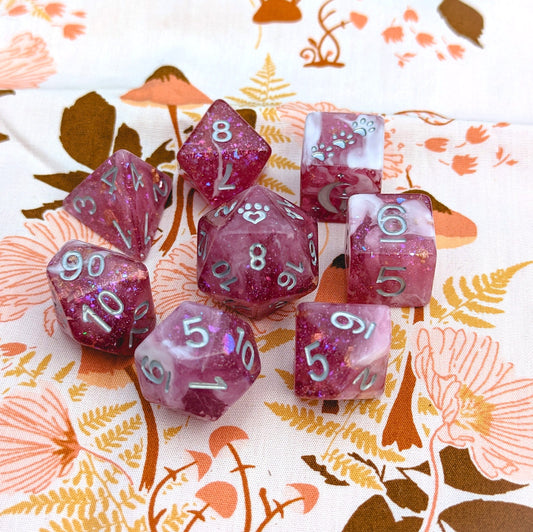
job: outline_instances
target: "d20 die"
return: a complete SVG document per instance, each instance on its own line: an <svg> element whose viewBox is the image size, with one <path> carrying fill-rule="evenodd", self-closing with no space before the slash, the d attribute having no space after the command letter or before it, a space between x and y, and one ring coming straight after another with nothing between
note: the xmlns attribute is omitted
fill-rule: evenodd
<svg viewBox="0 0 533 532"><path fill-rule="evenodd" d="M165 203L171 191L172 180L166 175L126 150L118 150L72 191L65 199L63 203L66 210L90 228L128 255L141 260L145 258L151 247L153 237L156 231L164 209Z"/></svg>
<svg viewBox="0 0 533 532"><path fill-rule="evenodd" d="M46 268L58 321L63 330L81 344L119 355L132 355L137 346L155 326L155 315L148 271L144 264L119 253L79 241L73 240L66 243L51 260Z"/></svg>
<svg viewBox="0 0 533 532"><path fill-rule="evenodd" d="M381 116L350 113L326 112L313 112L306 117L301 164L301 207L321 221L345 222L346 218L347 200L351 195L361 193L376 193L381 191L384 150L384 120Z"/></svg>
<svg viewBox="0 0 533 532"><path fill-rule="evenodd" d="M156 327L152 333L139 345L135 353L135 362L143 396L149 401L205 419L216 420L236 401L245 393L259 375L261 366L257 346L250 326L242 320L228 313L196 303L185 302Z"/></svg>
<svg viewBox="0 0 533 532"><path fill-rule="evenodd" d="M423 194L386 194L366 195L353 195L349 201L346 247L348 302L385 304L392 306L422 306L428 303L430 299L436 263L436 251L435 232L430 198Z"/></svg>
<svg viewBox="0 0 533 532"><path fill-rule="evenodd" d="M224 100L216 100L209 108L179 151L177 157L179 164L186 174L186 178L191 184L211 205L216 206L230 199L238 193L254 184L271 154L271 148L263 138L235 111Z"/></svg>
<svg viewBox="0 0 533 532"><path fill-rule="evenodd" d="M317 222L301 209L274 192L261 186L254 186L235 197L232 201L212 210L201 218L198 225L198 250L197 265L198 287L203 291L249 317L258 318L266 316L289 301L299 298L315 289L318 281Z"/></svg>
<svg viewBox="0 0 533 532"><path fill-rule="evenodd" d="M363 399L377 397L383 392L390 349L391 331L390 310L388 306L376 305L336 304L312 302L299 304L296 317L295 390L296 395L306 398L337 399Z"/></svg>

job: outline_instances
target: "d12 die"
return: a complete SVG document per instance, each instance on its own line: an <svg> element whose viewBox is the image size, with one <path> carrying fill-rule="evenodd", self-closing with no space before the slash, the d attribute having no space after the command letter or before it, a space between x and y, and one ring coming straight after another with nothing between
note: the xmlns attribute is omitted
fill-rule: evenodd
<svg viewBox="0 0 533 532"><path fill-rule="evenodd" d="M313 218L296 206L274 192L261 186L254 186L240 194L231 202L218 207L202 217L198 225L198 248L197 267L198 285L200 289L249 317L258 318L268 315L289 301L299 298L315 289L318 281L317 224Z"/></svg>
<svg viewBox="0 0 533 532"><path fill-rule="evenodd" d="M345 222L346 216L347 200L351 195L359 193L376 193L381 191L384 150L384 120L381 116L350 113L313 112L306 117L301 165L301 207L321 221Z"/></svg>
<svg viewBox="0 0 533 532"><path fill-rule="evenodd" d="M155 329L138 347L135 353L135 362L143 396L149 401L205 419L216 420L247 391L259 374L261 366L257 347L252 331L248 324L233 315L196 303L184 302Z"/></svg>
<svg viewBox="0 0 533 532"><path fill-rule="evenodd" d="M177 157L180 165L191 184L211 205L216 206L231 199L236 194L254 184L271 154L271 148L263 138L235 111L224 100L216 100L209 108L179 151Z"/></svg>
<svg viewBox="0 0 533 532"><path fill-rule="evenodd" d="M365 399L379 396L384 390L390 348L391 332L390 308L382 305L368 305L336 304L312 302L298 305L296 320L295 389L296 395L307 398L336 399Z"/></svg>
<svg viewBox="0 0 533 532"><path fill-rule="evenodd" d="M126 150L118 150L72 191L65 199L63 204L67 211L125 253L143 261L151 247L153 237L156 231L164 209L165 203L171 191L171 179L166 175Z"/></svg>
<svg viewBox="0 0 533 532"><path fill-rule="evenodd" d="M387 304L391 306L422 306L428 303L430 299L436 263L436 251L435 232L430 198L423 194L385 194L367 195L363 194L352 196L349 201L346 245L348 302Z"/></svg>
<svg viewBox="0 0 533 532"><path fill-rule="evenodd" d="M137 346L155 326L155 315L148 271L144 264L119 253L79 241L73 240L66 243L51 260L46 268L58 321L63 330L81 344L119 355L132 355Z"/></svg>

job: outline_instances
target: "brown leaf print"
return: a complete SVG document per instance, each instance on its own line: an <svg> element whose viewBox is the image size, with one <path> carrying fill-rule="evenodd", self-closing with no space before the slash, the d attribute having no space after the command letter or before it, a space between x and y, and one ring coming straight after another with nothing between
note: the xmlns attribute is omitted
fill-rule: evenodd
<svg viewBox="0 0 533 532"><path fill-rule="evenodd" d="M261 5L253 17L253 22L259 24L282 22L296 22L301 20L302 16L301 12L297 5L300 0L261 0Z"/></svg>
<svg viewBox="0 0 533 532"><path fill-rule="evenodd" d="M470 6L458 0L445 0L439 5L438 10L440 14L455 33L468 39L478 46L483 47L479 41L484 25L484 21L482 15Z"/></svg>

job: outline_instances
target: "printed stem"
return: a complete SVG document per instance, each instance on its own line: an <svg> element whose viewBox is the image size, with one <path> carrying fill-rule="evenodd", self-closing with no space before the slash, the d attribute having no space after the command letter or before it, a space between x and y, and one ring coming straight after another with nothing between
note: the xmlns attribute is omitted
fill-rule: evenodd
<svg viewBox="0 0 533 532"><path fill-rule="evenodd" d="M178 174L178 177L176 187L176 206L172 225L167 236L160 249L163 253L165 256L171 248L177 237L183 211L184 197L183 199L184 191L184 179L182 174Z"/></svg>
<svg viewBox="0 0 533 532"><path fill-rule="evenodd" d="M346 410L346 418L341 426L335 433L330 441L326 450L322 456L322 459L325 460L334 442L338 436L342 431L346 429L347 424L352 416L356 409L356 403L352 400L350 406L350 402L347 403Z"/></svg>
<svg viewBox="0 0 533 532"><path fill-rule="evenodd" d="M117 501L113 495L113 492L109 488L106 481L101 477L96 468L92 459L93 452L88 452L88 459L91 466L94 474L98 479L106 491L110 500L114 503L116 507L122 521L127 530L134 531L128 524L124 515L121 504Z"/></svg>
<svg viewBox="0 0 533 532"><path fill-rule="evenodd" d="M178 150L182 147L182 143L181 136L179 130L179 128L177 116L177 109L176 105L168 105L168 108L172 124L176 135Z"/></svg>
<svg viewBox="0 0 533 532"><path fill-rule="evenodd" d="M298 501L304 500L303 496L297 498L291 499L281 504L276 502L276 510L268 512L266 506L265 509L266 517L260 524L256 530L256 532L260 532L264 530L265 526L270 522L275 515L279 513L283 518L283 509L292 504Z"/></svg>
<svg viewBox="0 0 533 532"><path fill-rule="evenodd" d="M151 532L156 532L156 526L159 521L164 514L167 509L163 509L156 515L154 515L154 511L156 499L159 492L166 484L170 480L175 480L178 473L196 464L196 460L176 470L171 470L167 468L168 473L156 486L150 498L148 510L148 520L149 528Z"/></svg>
<svg viewBox="0 0 533 532"><path fill-rule="evenodd" d="M421 529L425 532L432 532L434 522L437 504L440 480L440 471L435 454L435 439L440 429L437 429L432 436L429 444L430 458L429 462L431 471L434 479L434 490L429 510L426 514Z"/></svg>
<svg viewBox="0 0 533 532"><path fill-rule="evenodd" d="M195 190L193 187L189 191L187 196L186 209L187 222L191 236L196 235L196 225L194 221L193 212L193 202Z"/></svg>
<svg viewBox="0 0 533 532"><path fill-rule="evenodd" d="M145 489L149 491L152 487L155 480L158 453L159 449L159 439L157 430L157 426L151 405L146 400L142 394L137 376L132 366L129 366L124 369L132 381L136 389L142 406L146 424L147 432L147 450L145 463L141 480L139 490Z"/></svg>
<svg viewBox="0 0 533 532"><path fill-rule="evenodd" d="M104 456L84 447L81 447L81 450L83 450L87 453L95 457L100 460L108 463L112 465L116 469L126 476L130 485L133 485L133 481L131 477L125 470L112 460Z"/></svg>
<svg viewBox="0 0 533 532"><path fill-rule="evenodd" d="M205 521L205 517L202 515L209 506L209 504L206 504L201 510L197 511L188 511L194 515L193 519L192 519L184 530L184 532L189 532L191 529L193 524L198 520Z"/></svg>
<svg viewBox="0 0 533 532"><path fill-rule="evenodd" d="M246 469L256 467L251 465L244 465L241 460L235 447L230 442L227 445L237 464L237 468L236 468L230 472L234 472L239 471L243 488L244 501L245 507L245 517L244 532L250 532L252 520L252 512L251 499L248 480L246 473Z"/></svg>

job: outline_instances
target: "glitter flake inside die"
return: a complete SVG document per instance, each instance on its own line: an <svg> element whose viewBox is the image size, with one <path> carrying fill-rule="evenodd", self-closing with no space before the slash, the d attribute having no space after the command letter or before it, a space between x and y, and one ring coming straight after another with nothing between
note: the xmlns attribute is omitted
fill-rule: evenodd
<svg viewBox="0 0 533 532"><path fill-rule="evenodd" d="M309 302L299 304L296 317L295 388L296 395L306 398L335 399L363 399L377 397L382 394L385 384L391 337L390 307L382 305L362 305Z"/></svg>
<svg viewBox="0 0 533 532"><path fill-rule="evenodd" d="M250 326L242 319L214 308L186 301L156 327L135 351L135 360L139 381L143 395L150 402L205 419L216 420L249 389L260 373L261 366L258 349Z"/></svg>

